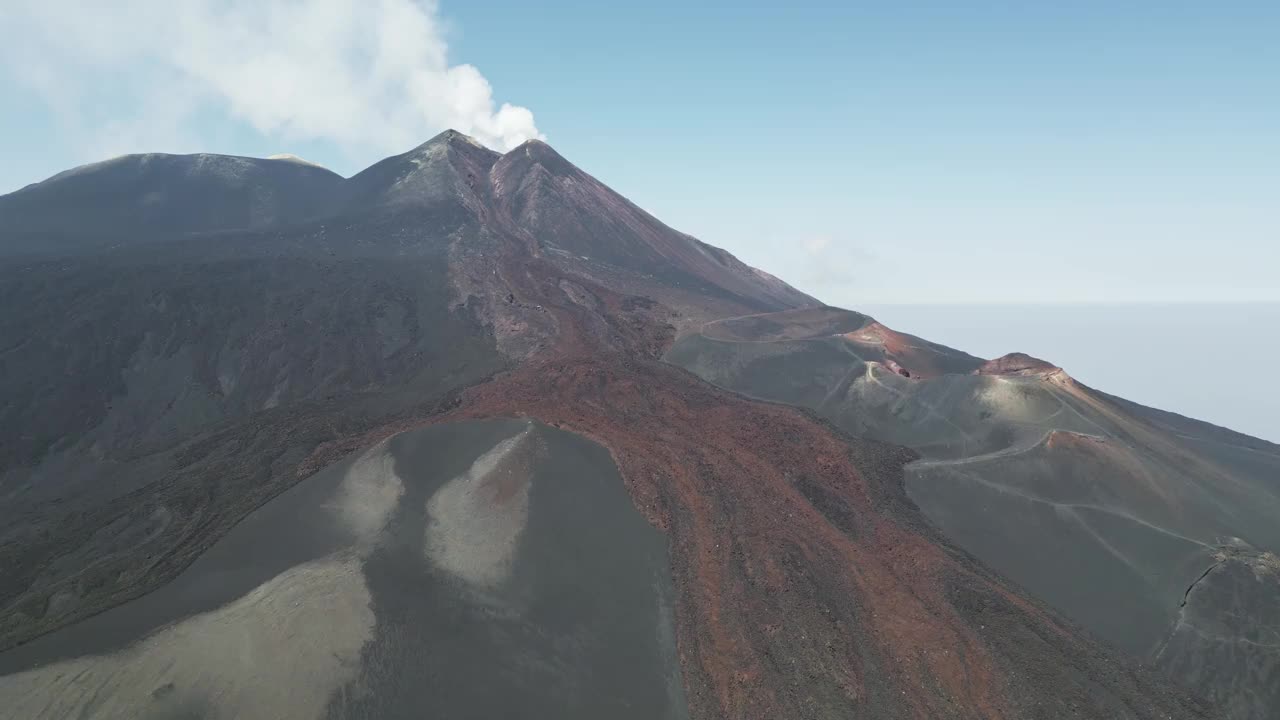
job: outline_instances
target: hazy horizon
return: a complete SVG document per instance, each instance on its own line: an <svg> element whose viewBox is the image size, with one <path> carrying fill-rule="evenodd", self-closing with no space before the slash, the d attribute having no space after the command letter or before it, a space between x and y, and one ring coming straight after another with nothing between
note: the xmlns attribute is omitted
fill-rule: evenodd
<svg viewBox="0 0 1280 720"><path fill-rule="evenodd" d="M850 309L866 313L893 328L988 359L1012 352L1024 352L1059 365L1074 378L1094 388L1148 406L1194 418L1275 443L1280 442L1280 384L1256 373L1258 364L1265 369L1280 352L1280 335L1265 328L1280 328L1280 303L1133 303L1017 304L854 304ZM1209 366L1220 381L1206 380L1197 370Z"/></svg>

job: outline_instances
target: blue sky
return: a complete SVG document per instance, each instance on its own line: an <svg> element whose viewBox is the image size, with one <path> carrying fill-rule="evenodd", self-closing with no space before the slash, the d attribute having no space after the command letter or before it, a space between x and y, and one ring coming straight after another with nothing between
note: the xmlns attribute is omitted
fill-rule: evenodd
<svg viewBox="0 0 1280 720"><path fill-rule="evenodd" d="M1280 2L676 3L448 2L435 7L398 0L352 5L352 0L294 0L260 11L245 0L138 0L133 26L70 2L49 14L34 0L15 0L0 12L0 28L11 41L0 78L7 109L0 116L0 190L13 189L67 167L123 151L206 151L258 155L291 151L348 175L451 124L473 123L472 132L495 146L538 132L562 153L662 219L836 304L989 302L1280 301ZM367 55L392 46L397 75L373 92L359 87ZM459 64L474 65L492 93L436 82ZM372 18L343 54L326 52L326 40L353 21ZM497 111L504 101L531 110L531 118ZM255 71L264 58L286 69L275 75Z"/></svg>

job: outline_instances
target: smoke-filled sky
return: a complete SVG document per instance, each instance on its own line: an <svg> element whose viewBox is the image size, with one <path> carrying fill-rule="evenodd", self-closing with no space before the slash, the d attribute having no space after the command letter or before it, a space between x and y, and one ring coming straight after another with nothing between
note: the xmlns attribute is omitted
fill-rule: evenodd
<svg viewBox="0 0 1280 720"><path fill-rule="evenodd" d="M6 0L0 4L0 152L0 191L12 190L67 167L125 152L293 153L348 174L453 126L500 150L542 135L570 159L679 229L690 232L833 303L854 307L874 302L1280 301L1280 3L1264 0L1083 2L677 2L626 3L380 0Z"/></svg>

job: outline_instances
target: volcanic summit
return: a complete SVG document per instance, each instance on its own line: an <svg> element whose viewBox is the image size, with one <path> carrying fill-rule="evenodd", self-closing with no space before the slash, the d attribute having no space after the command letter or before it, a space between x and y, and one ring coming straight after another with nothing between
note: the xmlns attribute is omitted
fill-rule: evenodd
<svg viewBox="0 0 1280 720"><path fill-rule="evenodd" d="M1044 377L1054 367L1021 354L989 361L887 328L866 315L831 307L656 219L537 140L499 154L452 130L347 179L306 163L206 155L134 155L69 171L0 198L0 486L5 524L0 566L0 705L28 718L145 716L702 718L1245 718L1276 710L1275 656L1228 615L1241 607L1265 626L1278 592L1273 572L1250 586L1245 568L1266 568L1278 548L1280 447ZM1219 629L1233 653L1186 630L1188 614ZM1205 672L1207 650L1231 671Z"/></svg>

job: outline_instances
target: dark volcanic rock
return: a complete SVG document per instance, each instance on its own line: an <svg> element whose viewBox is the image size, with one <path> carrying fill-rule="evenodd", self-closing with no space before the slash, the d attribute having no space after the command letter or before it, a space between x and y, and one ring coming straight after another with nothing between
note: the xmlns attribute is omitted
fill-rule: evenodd
<svg viewBox="0 0 1280 720"><path fill-rule="evenodd" d="M686 288L707 295L719 295L757 310L816 305L817 301L767 274L747 266L728 253L672 229L564 159L548 145L534 139L506 153L492 168L492 183L497 205L523 230L528 232L553 260L576 269L602 264L649 280L652 286Z"/></svg>
<svg viewBox="0 0 1280 720"><path fill-rule="evenodd" d="M451 130L446 131L408 152L385 159L352 177L343 188L345 207L352 212L385 206L410 204L439 210L441 205L456 204L460 199L465 205L474 202L475 195L485 195L489 170L501 155L480 145L471 138Z"/></svg>

